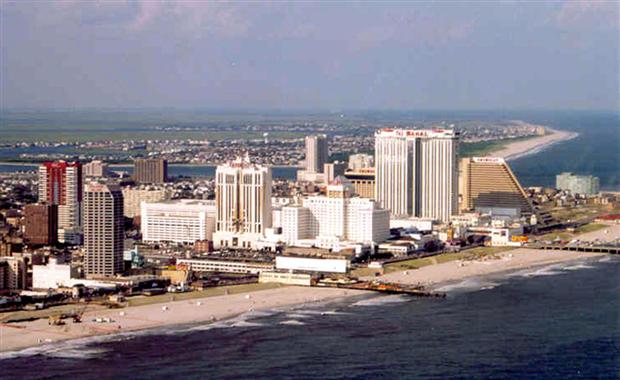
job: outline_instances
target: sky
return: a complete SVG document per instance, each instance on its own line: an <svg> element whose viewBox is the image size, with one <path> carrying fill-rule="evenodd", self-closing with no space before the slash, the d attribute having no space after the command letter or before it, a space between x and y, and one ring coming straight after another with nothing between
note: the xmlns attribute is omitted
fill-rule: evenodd
<svg viewBox="0 0 620 380"><path fill-rule="evenodd" d="M258 110L427 109L620 109L619 78L619 2L587 1L547 2L335 2L298 2L120 1L0 1L0 108L144 108L155 107Z"/></svg>

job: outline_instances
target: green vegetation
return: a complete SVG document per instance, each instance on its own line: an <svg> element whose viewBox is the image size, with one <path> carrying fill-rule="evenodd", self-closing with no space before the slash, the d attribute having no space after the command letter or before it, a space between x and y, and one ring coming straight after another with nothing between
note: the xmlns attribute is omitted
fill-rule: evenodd
<svg viewBox="0 0 620 380"><path fill-rule="evenodd" d="M607 225L598 223L589 223L577 228L574 232L562 231L551 232L536 238L539 240L548 241L552 241L557 239L565 241L574 239L579 237L580 234L582 234L596 231L607 227Z"/></svg>
<svg viewBox="0 0 620 380"><path fill-rule="evenodd" d="M53 306L45 309L28 311L26 310L4 312L0 313L0 323L5 323L47 318L50 316L55 316L63 314L70 314L74 312L79 311L87 307L86 311L104 308L100 305L90 304L88 306L85 304L64 304L66 305Z"/></svg>
<svg viewBox="0 0 620 380"><path fill-rule="evenodd" d="M525 136L527 137L522 137L498 140L469 143L463 143L460 145L459 152L460 156L464 157L483 156L496 151L500 150L504 148L509 144L520 141L528 140L540 136Z"/></svg>
<svg viewBox="0 0 620 380"><path fill-rule="evenodd" d="M458 260L476 260L495 255L498 253L514 249L513 247L479 247L458 252L441 254L433 256L409 260L388 264L384 266L385 273L399 271L417 269L425 266L439 264L446 262Z"/></svg>
<svg viewBox="0 0 620 380"><path fill-rule="evenodd" d="M227 286L210 288L205 290L182 293L171 293L147 297L148 296L130 297L127 302L129 306L137 306L176 301L211 297L243 293L277 288L282 286L281 284L273 283L254 283L252 284L248 284Z"/></svg>
<svg viewBox="0 0 620 380"><path fill-rule="evenodd" d="M599 223L590 223L580 227L575 230L576 233L587 233L592 232L608 227L607 225Z"/></svg>

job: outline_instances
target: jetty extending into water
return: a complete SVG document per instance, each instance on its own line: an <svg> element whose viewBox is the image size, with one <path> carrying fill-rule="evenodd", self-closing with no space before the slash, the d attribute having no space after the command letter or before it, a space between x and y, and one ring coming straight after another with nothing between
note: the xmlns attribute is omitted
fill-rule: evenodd
<svg viewBox="0 0 620 380"><path fill-rule="evenodd" d="M345 289L362 290L379 292L387 294L403 294L420 297L428 297L445 298L447 294L440 292L433 292L429 291L424 287L420 285L407 285L387 282L375 281L321 281L315 286L329 287L333 287Z"/></svg>

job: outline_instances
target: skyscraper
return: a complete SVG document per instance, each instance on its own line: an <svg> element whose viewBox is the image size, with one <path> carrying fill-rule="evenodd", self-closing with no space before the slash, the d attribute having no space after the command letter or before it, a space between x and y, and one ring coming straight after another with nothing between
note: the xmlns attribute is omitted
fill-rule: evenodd
<svg viewBox="0 0 620 380"><path fill-rule="evenodd" d="M141 183L165 183L168 179L168 164L166 159L136 159L134 162L134 170L133 177L136 182Z"/></svg>
<svg viewBox="0 0 620 380"><path fill-rule="evenodd" d="M107 276L112 276L122 271L123 267L123 250L124 230L123 207L123 198L121 189L115 185L105 185L93 182L85 186L84 199L84 246L85 250L84 271L86 275Z"/></svg>
<svg viewBox="0 0 620 380"><path fill-rule="evenodd" d="M272 223L271 190L272 184L271 169L268 167L251 164L248 155L243 159L238 159L227 164L218 166L216 172L216 231L213 236L215 248L223 247L232 247L253 248L257 239L264 237L266 228L270 228Z"/></svg>
<svg viewBox="0 0 620 380"><path fill-rule="evenodd" d="M324 165L328 160L328 145L327 136L323 134L320 135L306 136L305 140L306 152L306 171L312 173L323 173Z"/></svg>
<svg viewBox="0 0 620 380"><path fill-rule="evenodd" d="M430 218L442 221L448 221L451 215L457 212L458 204L458 133L451 130L425 130L383 129L376 132L375 137L375 196L381 207L389 209L392 215L398 217L407 217L412 216Z"/></svg>
<svg viewBox="0 0 620 380"><path fill-rule="evenodd" d="M77 162L70 163L62 161L56 162L46 162L40 166L38 175L39 179L39 202L46 202L54 205L58 205L58 241L62 243L73 244L77 244L81 243L83 183L82 167L81 163Z"/></svg>

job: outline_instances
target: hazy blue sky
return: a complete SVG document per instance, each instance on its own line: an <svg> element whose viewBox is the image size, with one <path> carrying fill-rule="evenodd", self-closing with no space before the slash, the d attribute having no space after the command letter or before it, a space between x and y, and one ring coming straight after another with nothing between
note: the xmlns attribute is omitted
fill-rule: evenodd
<svg viewBox="0 0 620 380"><path fill-rule="evenodd" d="M133 1L98 2L92 1L33 2L0 0L1 106L8 107L174 107L298 109L477 109L500 108L618 109L619 104L619 2L501 2L452 3L444 2L288 3Z"/></svg>

